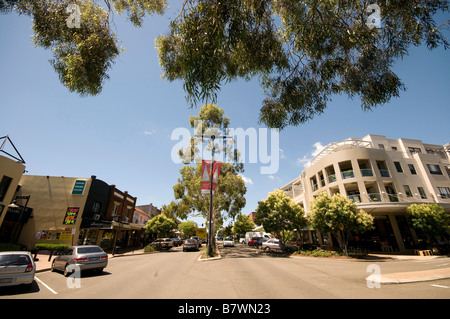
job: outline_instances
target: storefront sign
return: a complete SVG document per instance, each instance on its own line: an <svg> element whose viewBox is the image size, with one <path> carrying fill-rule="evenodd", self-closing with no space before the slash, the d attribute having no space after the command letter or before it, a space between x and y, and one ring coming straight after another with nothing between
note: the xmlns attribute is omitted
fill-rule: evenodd
<svg viewBox="0 0 450 319"><path fill-rule="evenodd" d="M85 188L86 184L86 180L76 180L72 191L72 195L83 195Z"/></svg>
<svg viewBox="0 0 450 319"><path fill-rule="evenodd" d="M71 225L75 224L79 210L81 209L77 207L68 207L63 221L63 225Z"/></svg>

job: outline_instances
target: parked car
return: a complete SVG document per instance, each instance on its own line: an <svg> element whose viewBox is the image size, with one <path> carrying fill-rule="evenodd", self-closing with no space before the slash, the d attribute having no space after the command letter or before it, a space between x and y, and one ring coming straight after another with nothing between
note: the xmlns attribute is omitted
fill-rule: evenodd
<svg viewBox="0 0 450 319"><path fill-rule="evenodd" d="M36 266L30 252L22 251L9 251L7 252L0 252L0 287L4 286L23 285L31 286L34 280L36 270Z"/></svg>
<svg viewBox="0 0 450 319"><path fill-rule="evenodd" d="M172 240L169 238L158 238L149 245L153 246L159 250L163 249L167 249L167 250L171 249L174 245Z"/></svg>
<svg viewBox="0 0 450 319"><path fill-rule="evenodd" d="M183 250L184 252L190 250L198 250L199 248L197 241L193 239L186 239L183 244Z"/></svg>
<svg viewBox="0 0 450 319"><path fill-rule="evenodd" d="M262 243L262 248L265 252L269 252L274 251L282 252L285 250L285 246L280 240L276 239L270 239Z"/></svg>
<svg viewBox="0 0 450 319"><path fill-rule="evenodd" d="M177 247L183 244L183 241L181 239L177 238L171 238L171 239L173 243L174 247Z"/></svg>
<svg viewBox="0 0 450 319"><path fill-rule="evenodd" d="M226 246L230 246L234 247L235 246L233 238L230 236L228 237L226 237L223 242L223 246L226 247Z"/></svg>
<svg viewBox="0 0 450 319"><path fill-rule="evenodd" d="M52 271L58 270L63 271L65 276L68 276L77 270L83 271L84 270L95 270L102 272L108 263L108 255L99 246L93 245L82 245L80 246L72 246L57 255L53 260L51 268Z"/></svg>
<svg viewBox="0 0 450 319"><path fill-rule="evenodd" d="M193 239L197 241L199 247L203 246L202 245L202 239L199 239L201 238L197 236L193 236L189 239Z"/></svg>
<svg viewBox="0 0 450 319"><path fill-rule="evenodd" d="M249 243L249 246L252 246L257 247L261 246L264 238L262 237L252 237Z"/></svg>

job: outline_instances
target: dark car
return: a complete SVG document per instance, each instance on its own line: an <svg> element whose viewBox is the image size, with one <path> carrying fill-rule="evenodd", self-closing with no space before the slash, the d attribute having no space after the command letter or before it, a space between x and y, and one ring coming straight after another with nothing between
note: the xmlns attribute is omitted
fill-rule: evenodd
<svg viewBox="0 0 450 319"><path fill-rule="evenodd" d="M190 250L198 250L199 248L197 241L194 239L186 239L183 244L183 250L184 252Z"/></svg>
<svg viewBox="0 0 450 319"><path fill-rule="evenodd" d="M166 249L168 250L171 249L174 245L173 241L169 238L158 238L149 245L153 246L159 250Z"/></svg>
<svg viewBox="0 0 450 319"><path fill-rule="evenodd" d="M174 247L177 247L183 244L183 241L181 239L177 238L171 238Z"/></svg>

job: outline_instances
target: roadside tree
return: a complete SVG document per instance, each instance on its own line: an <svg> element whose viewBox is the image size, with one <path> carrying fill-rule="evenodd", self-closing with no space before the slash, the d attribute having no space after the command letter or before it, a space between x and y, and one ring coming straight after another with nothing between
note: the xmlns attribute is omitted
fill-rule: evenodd
<svg viewBox="0 0 450 319"><path fill-rule="evenodd" d="M312 227L318 230L322 233L333 233L337 239L340 247L347 255L348 253L348 239L351 232L358 234L363 233L373 228L373 216L362 210L358 211L357 206L352 200L346 198L340 194L336 194L330 197L324 192L320 192L316 198L310 203L311 210L310 219Z"/></svg>
<svg viewBox="0 0 450 319"><path fill-rule="evenodd" d="M234 224L232 229L233 233L239 236L251 231L255 228L255 223L251 220L246 215L240 214L236 216L236 220Z"/></svg>
<svg viewBox="0 0 450 319"><path fill-rule="evenodd" d="M411 216L412 227L426 235L430 244L432 241L432 237L437 236L441 236L445 234L449 231L449 227L447 224L450 218L449 216L442 207L434 203L430 204L413 204L409 206L406 210Z"/></svg>
<svg viewBox="0 0 450 319"><path fill-rule="evenodd" d="M286 195L284 191L280 190L275 190L274 192L270 193L266 199L259 202L256 210L255 221L258 225L262 225L265 231L272 233L284 244L290 236L290 231L299 230L303 228L307 225L307 220L305 216L303 208L296 203Z"/></svg>
<svg viewBox="0 0 450 319"><path fill-rule="evenodd" d="M196 235L196 228L193 221L186 221L188 222L183 222L178 225L178 230L182 233L185 238L188 238Z"/></svg>
<svg viewBox="0 0 450 319"><path fill-rule="evenodd" d="M196 214L201 214L201 216L208 219L209 215L210 194L203 195L201 191L201 182L202 178L201 163L201 158L199 158L199 151L202 141L208 141L207 137L215 133L217 137L228 127L230 119L224 115L223 110L215 105L211 104L206 104L201 108L197 116L191 116L189 119L190 125L195 131L195 135L200 136L197 138L192 138L190 145L184 149L179 149L179 155L183 160L186 165L180 169L180 176L178 179L178 183L173 186L174 194L174 200L167 205L163 206L163 210L170 216L175 216L181 219L186 219L189 215ZM216 155L220 152L225 152L224 158L231 159L231 163L223 162L220 172L217 186L213 198L213 216L215 227L222 225L224 219L229 218L233 219L242 209L245 205L246 201L244 196L246 192L245 184L240 174L244 171L242 163L232 162L237 153L231 152L226 144L216 142ZM205 149L207 151L211 151L211 141ZM202 139L202 135L207 138Z"/></svg>
<svg viewBox="0 0 450 319"><path fill-rule="evenodd" d="M161 214L154 217L150 220L147 223L144 228L147 233L156 233L158 238L164 236L170 236L172 230L177 228L177 224L173 219L169 218L162 214Z"/></svg>

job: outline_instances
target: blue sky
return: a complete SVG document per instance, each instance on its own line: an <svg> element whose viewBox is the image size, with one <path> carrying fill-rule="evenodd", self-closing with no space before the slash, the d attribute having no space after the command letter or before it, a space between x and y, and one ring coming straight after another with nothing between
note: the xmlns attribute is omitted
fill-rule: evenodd
<svg viewBox="0 0 450 319"><path fill-rule="evenodd" d="M63 87L48 61L51 57L51 52L32 46L31 18L14 14L0 15L0 136L9 135L25 160L28 174L79 177L89 177L93 175L137 197L139 205L152 203L159 207L173 200L172 187L177 181L182 164L174 164L171 159L171 150L177 142L169 139L173 130L180 127L189 127L188 116L198 114L198 109L189 109L185 99L181 81L169 82L162 78L154 43L155 37L168 31L169 17L174 17L174 10L169 9L167 16L147 18L142 29L135 28L123 17L115 15L114 20L118 37L126 48L109 72L110 80L105 83L102 93L95 97L82 98ZM344 96L336 96L322 115L301 126L288 128L280 132L280 169L273 175L260 175L260 164L246 164L244 175L247 181L247 204L241 213L248 214L255 210L258 201L266 198L268 193L290 181L299 175L306 159L311 158L316 145L322 145L352 137L361 138L368 134L384 135L392 139L409 138L440 145L450 142L449 118L450 64L450 52L440 48L430 52L424 47L412 47L408 56L396 63L394 70L405 83L407 90L398 98L369 112L362 112L358 98L351 100ZM258 117L264 96L258 82L235 81L222 87L217 103L231 119L231 128L260 128Z"/></svg>

